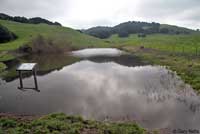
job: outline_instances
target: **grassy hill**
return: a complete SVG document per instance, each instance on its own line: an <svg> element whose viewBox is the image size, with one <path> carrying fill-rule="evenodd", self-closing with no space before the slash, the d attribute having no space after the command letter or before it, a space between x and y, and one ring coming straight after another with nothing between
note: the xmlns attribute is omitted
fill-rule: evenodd
<svg viewBox="0 0 200 134"><path fill-rule="evenodd" d="M102 40L99 39L88 35L83 34L77 31L70 28L58 26L49 25L45 24L30 24L14 22L15 21L0 20L0 24L6 27L12 32L16 34L18 38L15 40L10 42L4 43L0 43L0 70L1 70L6 67L5 66L2 62L10 60L16 57L17 56L12 53L16 50L22 46L27 45L31 46L32 44L31 42L39 35L46 39L46 40L50 40L57 46L55 47L66 48L70 48L77 49L89 47L96 47L94 46L102 47L106 47L107 43Z"/></svg>
<svg viewBox="0 0 200 134"><path fill-rule="evenodd" d="M119 37L127 37L132 34L141 34L141 33L146 35L157 34L161 33L164 34L170 35L189 34L197 32L195 31L194 30L182 27L170 25L157 23L153 22L152 23L144 22L133 21L129 21L127 22L121 23L115 26L111 27L100 26L94 27L85 30L81 30L85 33L89 35L103 39L108 38L113 35L117 33Z"/></svg>
<svg viewBox="0 0 200 134"><path fill-rule="evenodd" d="M18 39L14 41L7 43L0 44L0 51L15 50L21 46L27 43L39 34L45 37L46 38L50 38L56 40L53 42L55 42L59 45L69 45L76 47L85 47L98 45L102 46L107 44L102 41L102 40L83 34L70 28L65 27L55 26L44 24L29 24L14 22L12 21L0 20L0 24L6 27L18 36Z"/></svg>

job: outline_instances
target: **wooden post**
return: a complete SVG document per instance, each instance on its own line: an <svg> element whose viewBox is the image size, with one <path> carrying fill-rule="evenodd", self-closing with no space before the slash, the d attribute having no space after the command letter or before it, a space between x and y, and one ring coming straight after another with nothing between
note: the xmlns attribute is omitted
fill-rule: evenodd
<svg viewBox="0 0 200 134"><path fill-rule="evenodd" d="M20 82L20 87L17 88L22 89L23 89L23 85L22 76L22 72L21 71L17 71L19 72Z"/></svg>
<svg viewBox="0 0 200 134"><path fill-rule="evenodd" d="M37 73L36 75L36 69L34 68L33 72L35 85L35 89L38 90L37 78L36 77Z"/></svg>

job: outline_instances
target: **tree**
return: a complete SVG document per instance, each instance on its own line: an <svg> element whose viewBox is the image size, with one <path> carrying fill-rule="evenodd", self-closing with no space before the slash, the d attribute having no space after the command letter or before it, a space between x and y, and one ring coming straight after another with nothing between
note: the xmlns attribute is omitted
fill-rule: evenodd
<svg viewBox="0 0 200 134"><path fill-rule="evenodd" d="M126 31L123 30L119 31L118 36L121 37L128 37L129 35L130 34Z"/></svg>
<svg viewBox="0 0 200 134"><path fill-rule="evenodd" d="M17 37L14 33L10 32L7 28L1 25L0 26L0 43L3 43L16 39Z"/></svg>
<svg viewBox="0 0 200 134"><path fill-rule="evenodd" d="M110 32L112 32L110 27L95 27L87 30L83 30L81 31L92 36L94 36L98 38L104 39L110 37L110 36L112 33Z"/></svg>
<svg viewBox="0 0 200 134"><path fill-rule="evenodd" d="M140 38L143 38L147 36L145 35L147 34L142 33L138 34L139 39Z"/></svg>
<svg viewBox="0 0 200 134"><path fill-rule="evenodd" d="M160 33L167 34L169 33L169 29L167 28L161 28L160 31Z"/></svg>
<svg viewBox="0 0 200 134"><path fill-rule="evenodd" d="M63 26L58 22L54 22L54 25L61 26Z"/></svg>
<svg viewBox="0 0 200 134"><path fill-rule="evenodd" d="M33 18L29 19L25 17L16 16L14 17L1 13L0 14L0 19L5 20L16 21L17 22L24 23L28 23L35 24L44 23L49 25L53 25L62 26L60 23L56 22L52 22L48 20L38 17Z"/></svg>
<svg viewBox="0 0 200 134"><path fill-rule="evenodd" d="M14 18L13 16L13 21L24 23L29 23L29 20L27 18L23 17L15 16Z"/></svg>

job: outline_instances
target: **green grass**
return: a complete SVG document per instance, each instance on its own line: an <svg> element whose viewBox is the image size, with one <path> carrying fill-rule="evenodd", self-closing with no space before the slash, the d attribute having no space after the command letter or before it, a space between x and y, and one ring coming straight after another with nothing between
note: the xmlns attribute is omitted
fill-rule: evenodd
<svg viewBox="0 0 200 134"><path fill-rule="evenodd" d="M3 70L7 67L6 66L4 63L0 62L0 74L2 71Z"/></svg>
<svg viewBox="0 0 200 134"><path fill-rule="evenodd" d="M70 28L65 27L55 26L44 24L27 24L9 21L4 20L0 20L0 24L1 24L6 27L11 31L15 33L18 37L19 38L11 42L0 44L0 51L16 50L18 48L26 44L32 39L38 35L41 35L47 38L51 38L52 39L59 45L67 45L69 44L75 47L82 47L80 48L87 47L98 46L102 47L107 45L106 43L101 40L81 33Z"/></svg>
<svg viewBox="0 0 200 134"><path fill-rule="evenodd" d="M57 114L52 114L40 117L41 118L31 119L21 119L21 120L14 117L6 117L0 118L0 134L5 134L3 133L10 134L30 134L28 133L35 134L84 134L88 133L99 134L145 134L146 130L134 123L122 123L102 122L90 120L84 120L82 117L78 116L68 116L62 113L55 113Z"/></svg>
<svg viewBox="0 0 200 134"><path fill-rule="evenodd" d="M179 53L192 54L196 54L196 50L197 48L197 53L200 54L200 34L194 33L195 34L185 35L175 35L157 34L147 35L147 37L143 38L138 38L136 34L131 35L127 38L120 38L116 35L111 36L109 39L106 39L107 42L111 42L110 43L115 45L116 46L135 46L140 47L138 46L143 46L146 48L150 48L163 51L174 53L173 52Z"/></svg>
<svg viewBox="0 0 200 134"><path fill-rule="evenodd" d="M0 62L5 61L11 60L15 58L14 56L10 54L6 51L5 51L1 53L0 54Z"/></svg>

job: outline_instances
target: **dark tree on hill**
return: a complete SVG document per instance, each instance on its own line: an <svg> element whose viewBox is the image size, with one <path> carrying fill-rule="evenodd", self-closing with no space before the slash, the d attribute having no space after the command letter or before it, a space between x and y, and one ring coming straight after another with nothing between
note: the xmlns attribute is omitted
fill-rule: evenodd
<svg viewBox="0 0 200 134"><path fill-rule="evenodd" d="M54 22L54 25L61 26L63 26L58 22Z"/></svg>
<svg viewBox="0 0 200 134"><path fill-rule="evenodd" d="M91 33L90 35L103 39L110 37L110 33L107 31L97 31L99 32Z"/></svg>
<svg viewBox="0 0 200 134"><path fill-rule="evenodd" d="M33 18L29 19L24 17L17 16L13 17L2 13L0 13L0 19L4 20L17 21L15 22L26 23L37 24L44 23L49 25L53 25L62 26L60 23L56 22L52 22L48 20L38 17Z"/></svg>
<svg viewBox="0 0 200 134"><path fill-rule="evenodd" d="M113 32L116 33L121 34L121 32L125 34L124 30L125 32L126 30L126 33L130 34L139 33L137 32L142 32L143 31L142 26L143 25L137 22L133 22L135 21L131 22L128 22L122 23L114 27L113 28Z"/></svg>
<svg viewBox="0 0 200 134"><path fill-rule="evenodd" d="M159 23L155 23L153 22L150 24L149 25L144 31L144 33L149 34L159 33L160 25Z"/></svg>
<svg viewBox="0 0 200 134"><path fill-rule="evenodd" d="M38 17L34 17L36 18L31 18L30 17L29 22L35 24L45 23L51 25L55 24L45 19Z"/></svg>
<svg viewBox="0 0 200 134"><path fill-rule="evenodd" d="M174 33L178 35L182 33L180 31L176 31L176 32Z"/></svg>
<svg viewBox="0 0 200 134"><path fill-rule="evenodd" d="M13 16L13 21L24 23L29 23L29 20L27 18L23 17L15 16L14 18Z"/></svg>
<svg viewBox="0 0 200 134"><path fill-rule="evenodd" d="M138 37L141 38L145 38L146 36L146 34L142 33L138 34Z"/></svg>
<svg viewBox="0 0 200 134"><path fill-rule="evenodd" d="M110 36L112 33L111 32L111 28L109 27L96 27L89 29L86 31L82 31L90 35L103 39L110 37Z"/></svg>
<svg viewBox="0 0 200 134"><path fill-rule="evenodd" d="M0 26L0 43L3 43L16 39L17 37L14 33L10 32L7 28L1 25Z"/></svg>
<svg viewBox="0 0 200 134"><path fill-rule="evenodd" d="M160 31L160 33L167 34L169 33L169 29L165 28L161 28Z"/></svg>
<svg viewBox="0 0 200 134"><path fill-rule="evenodd" d="M13 18L11 16L1 13L0 14L0 19L5 20L12 20Z"/></svg>
<svg viewBox="0 0 200 134"><path fill-rule="evenodd" d="M118 32L118 36L121 37L128 37L129 35L130 34L126 31L121 30L121 31Z"/></svg>

